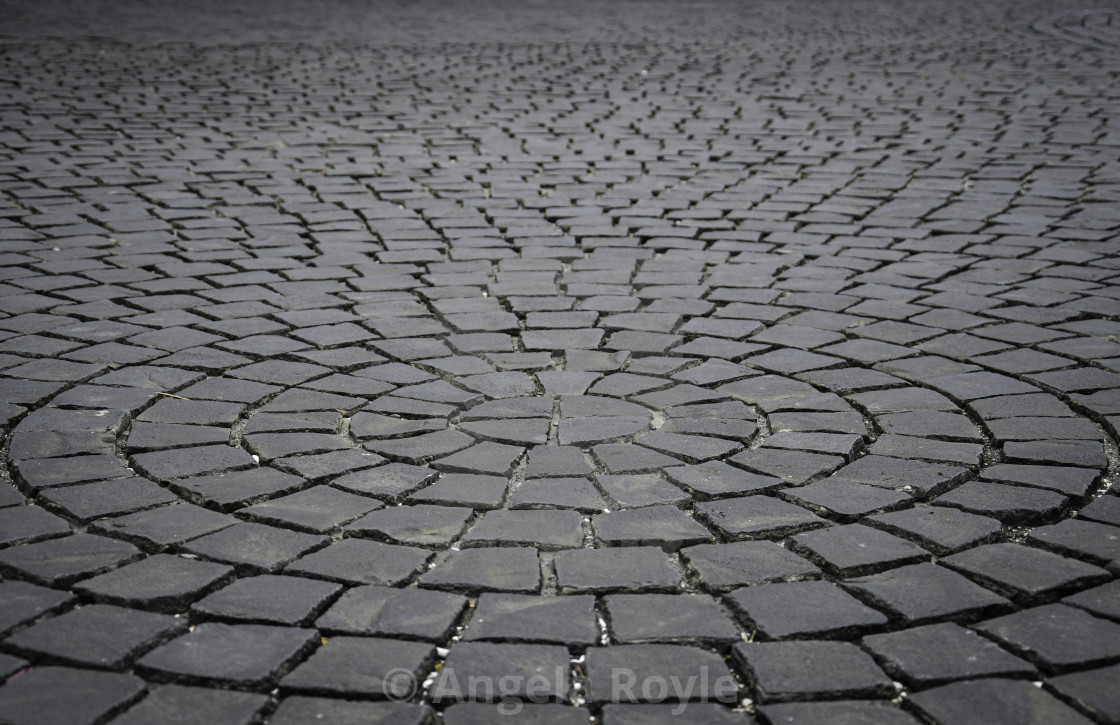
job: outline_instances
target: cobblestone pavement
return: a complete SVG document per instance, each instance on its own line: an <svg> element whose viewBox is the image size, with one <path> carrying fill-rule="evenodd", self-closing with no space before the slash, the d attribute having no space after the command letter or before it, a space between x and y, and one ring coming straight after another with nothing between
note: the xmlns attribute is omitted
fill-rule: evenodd
<svg viewBox="0 0 1120 725"><path fill-rule="evenodd" d="M5 421L0 489L0 678L0 723L267 723L717 723L1120 723L1120 499L1116 490L1120 389L1120 11L1114 3L980 2L727 2L503 3L148 3L2 3L0 57L0 412Z"/></svg>

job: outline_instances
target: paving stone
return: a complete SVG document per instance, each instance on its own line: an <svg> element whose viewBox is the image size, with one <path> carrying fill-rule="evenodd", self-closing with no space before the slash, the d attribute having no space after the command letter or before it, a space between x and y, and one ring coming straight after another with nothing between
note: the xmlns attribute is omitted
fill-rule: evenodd
<svg viewBox="0 0 1120 725"><path fill-rule="evenodd" d="M72 529L66 521L37 506L15 506L8 508L0 509L0 546L31 542L70 534Z"/></svg>
<svg viewBox="0 0 1120 725"><path fill-rule="evenodd" d="M390 501L396 501L405 495L418 489L439 475L437 471L422 467L401 463L390 463L376 468L357 471L335 478L330 482L333 486L360 494L380 497Z"/></svg>
<svg viewBox="0 0 1120 725"><path fill-rule="evenodd" d="M16 572L37 582L52 586L68 584L137 558L141 551L129 543L91 534L77 534L72 536L42 541L0 551L0 571Z"/></svg>
<svg viewBox="0 0 1120 725"><path fill-rule="evenodd" d="M872 658L853 644L841 642L791 642L740 643L733 649L735 658L743 667L763 702L776 702L807 698L838 697L884 697L893 691L890 678L877 666Z"/></svg>
<svg viewBox="0 0 1120 725"><path fill-rule="evenodd" d="M1036 524L1056 520L1069 502L1064 496L1053 491L984 481L973 481L964 484L936 498L935 502L941 506L950 506L971 513L993 517L1007 524Z"/></svg>
<svg viewBox="0 0 1120 725"><path fill-rule="evenodd" d="M470 436L456 430L447 429L408 438L366 442L365 447L369 450L391 459L399 459L407 463L418 464L465 449L475 444L475 440Z"/></svg>
<svg viewBox="0 0 1120 725"><path fill-rule="evenodd" d="M520 511L493 511L485 513L465 534L462 541L463 546L502 546L535 545L542 550L572 548L578 548L583 543L582 516L576 511L564 511L524 510Z"/></svg>
<svg viewBox="0 0 1120 725"><path fill-rule="evenodd" d="M240 566L273 571L311 549L321 547L330 540L326 537L286 530L255 523L239 523L211 534L197 538L183 545L184 550L207 558Z"/></svg>
<svg viewBox="0 0 1120 725"><path fill-rule="evenodd" d="M817 516L805 508L766 496L761 495L732 498L698 504L696 508L696 515L726 537L738 539L748 539L790 534L830 525L829 521Z"/></svg>
<svg viewBox="0 0 1120 725"><path fill-rule="evenodd" d="M561 445L562 446L536 446L529 451L528 460L525 469L526 478L561 476L583 476L593 473L595 468L588 460L583 450L577 447Z"/></svg>
<svg viewBox="0 0 1120 725"><path fill-rule="evenodd" d="M681 582L681 573L674 568L667 555L660 548L635 546L614 548L569 550L558 553L555 559L555 568L558 584L563 593L599 592L638 592L645 591L664 592L677 590Z"/></svg>
<svg viewBox="0 0 1120 725"><path fill-rule="evenodd" d="M522 509L573 509L584 512L601 512L608 506L601 493L589 479L564 477L562 478L530 479L525 481L512 492L509 499L509 508L513 510Z"/></svg>
<svg viewBox="0 0 1120 725"><path fill-rule="evenodd" d="M492 547L453 551L420 577L419 582L422 587L468 592L494 591L499 592L538 592L541 585L541 575L540 562L537 549L528 547Z"/></svg>
<svg viewBox="0 0 1120 725"><path fill-rule="evenodd" d="M160 480L168 480L191 477L229 469L245 468L254 465L253 457L245 451L225 445L195 446L173 450L138 454L133 457L136 467L150 477Z"/></svg>
<svg viewBox="0 0 1120 725"><path fill-rule="evenodd" d="M535 644L512 644L481 642L459 642L452 649L431 688L431 696L434 702L494 702L506 698L542 698L567 700L570 683L568 650L560 646ZM499 691L498 683L504 676L508 678L505 691ZM472 678L483 686L473 688L469 686Z"/></svg>
<svg viewBox="0 0 1120 725"><path fill-rule="evenodd" d="M593 515L592 523L597 539L607 546L628 546L653 544L672 549L690 544L710 542L713 538L708 530L673 505L658 505L635 509L615 511Z"/></svg>
<svg viewBox="0 0 1120 725"><path fill-rule="evenodd" d="M1102 469L1107 468L1107 461L1102 444L1098 441L1072 440L1046 440L1048 441L1008 442L1004 444L1004 453L1009 463L1042 464L1053 464Z"/></svg>
<svg viewBox="0 0 1120 725"><path fill-rule="evenodd" d="M505 496L509 480L501 476L478 475L465 473L452 473L411 495L407 499L414 502L481 509L495 509L500 507Z"/></svg>
<svg viewBox="0 0 1120 725"><path fill-rule="evenodd" d="M695 647L667 644L631 644L608 647L594 647L587 650L584 670L587 680L587 698L594 703L684 702L734 702L739 694L739 687L723 659L715 653ZM674 692L668 684L674 677L678 683L688 682L691 677L697 686L689 693L683 685ZM664 689L653 678L666 680Z"/></svg>
<svg viewBox="0 0 1120 725"><path fill-rule="evenodd" d="M483 640L537 642L577 646L597 644L600 638L594 597L587 595L548 597L514 594L483 593L479 596L478 603L463 636L464 640Z"/></svg>
<svg viewBox="0 0 1120 725"><path fill-rule="evenodd" d="M880 627L887 623L887 618L881 613L866 606L833 583L822 581L800 581L796 582L772 583L743 587L727 595L726 600L757 633L768 639L814 636L848 636Z"/></svg>
<svg viewBox="0 0 1120 725"><path fill-rule="evenodd" d="M737 454L728 459L732 463L757 473L781 478L790 483L801 484L821 475L826 474L843 465L844 458L837 456L795 451L787 451L772 449L756 449Z"/></svg>
<svg viewBox="0 0 1120 725"><path fill-rule="evenodd" d="M467 603L465 598L454 594L418 589L399 589L371 585L351 588L327 610L315 623L321 631L331 633L364 634L441 641L453 627Z"/></svg>
<svg viewBox="0 0 1120 725"><path fill-rule="evenodd" d="M565 418L560 421L558 428L559 441L563 445L584 445L626 440L641 432L649 430L649 416L600 416L583 418Z"/></svg>
<svg viewBox="0 0 1120 725"><path fill-rule="evenodd" d="M509 475L517 461L523 454L525 449L487 441L472 446L451 455L434 460L431 465L442 470L457 471L474 474Z"/></svg>
<svg viewBox="0 0 1120 725"><path fill-rule="evenodd" d="M711 461L696 465L665 468L664 474L697 498L719 498L774 488L783 485L781 479L746 472L728 465L720 461Z"/></svg>
<svg viewBox="0 0 1120 725"><path fill-rule="evenodd" d="M222 529L237 523L237 519L192 504L181 503L112 518L99 520L90 526L92 530L106 533L139 543L161 547L184 542Z"/></svg>
<svg viewBox="0 0 1120 725"><path fill-rule="evenodd" d="M344 539L319 550L305 555L284 567L285 572L324 578L330 580L353 584L380 584L394 586L409 580L430 559L430 552L423 550L371 541L352 539Z"/></svg>
<svg viewBox="0 0 1120 725"><path fill-rule="evenodd" d="M265 695L233 691L208 689L165 684L152 691L146 698L112 721L116 725L142 725L156 720L174 725L202 725L213 722L223 722L232 725L250 725L257 713L267 702Z"/></svg>
<svg viewBox="0 0 1120 725"><path fill-rule="evenodd" d="M681 557L699 576L704 586L712 590L724 590L739 586L759 584L773 581L794 580L819 575L819 568L780 545L767 541L741 541L728 544L703 544L682 549Z"/></svg>
<svg viewBox="0 0 1120 725"><path fill-rule="evenodd" d="M543 444L547 442L550 423L548 419L520 419L507 421L485 421L462 423L459 429L481 438L502 442L527 445L532 444Z"/></svg>
<svg viewBox="0 0 1120 725"><path fill-rule="evenodd" d="M1120 619L1120 583L1115 581L1063 598L1061 602L1079 607L1097 615L1114 619Z"/></svg>
<svg viewBox="0 0 1120 725"><path fill-rule="evenodd" d="M928 553L920 547L910 542L878 530L858 524L853 524L797 534L792 541L795 550L805 554L825 568L841 576L852 576L880 571L886 568L928 559Z"/></svg>
<svg viewBox="0 0 1120 725"><path fill-rule="evenodd" d="M999 464L983 469L983 478L994 481L1012 483L1053 490L1073 497L1084 497L1099 478L1099 472L1093 469L1064 466L1036 466L1013 464Z"/></svg>
<svg viewBox="0 0 1120 725"><path fill-rule="evenodd" d="M0 632L4 632L24 623L35 619L44 614L61 608L73 601L73 597L70 593L56 591L23 581L12 580L0 583L0 602L3 606L0 610Z"/></svg>
<svg viewBox="0 0 1120 725"><path fill-rule="evenodd" d="M1114 666L1049 678L1047 682L1051 687L1078 707L1103 722L1114 722L1120 719L1120 701L1112 684L1120 673L1120 666Z"/></svg>
<svg viewBox="0 0 1120 725"><path fill-rule="evenodd" d="M838 725L855 725L862 723L881 725L915 725L918 721L911 715L905 712L893 704L879 701L840 701L836 702L806 702L764 705L758 711L773 721L801 725L817 722L826 722Z"/></svg>
<svg viewBox="0 0 1120 725"><path fill-rule="evenodd" d="M679 504L689 500L689 496L656 474L612 475L601 474L597 477L597 481L604 492L618 508L633 508L663 504Z"/></svg>
<svg viewBox="0 0 1120 725"><path fill-rule="evenodd" d="M360 449L344 449L316 455L299 455L273 460L272 465L295 473L307 479L318 480L380 465L385 462L384 458Z"/></svg>
<svg viewBox="0 0 1120 725"><path fill-rule="evenodd" d="M14 467L23 481L32 489L38 489L74 483L131 477L132 473L115 456L105 455L80 456L16 461Z"/></svg>
<svg viewBox="0 0 1120 725"><path fill-rule="evenodd" d="M559 725L581 725L589 719L588 711L562 704L532 703L525 703L515 699L501 704L461 703L450 706L443 711L444 722L450 725L480 725L514 717L516 722L526 725L544 725L552 723Z"/></svg>
<svg viewBox="0 0 1120 725"><path fill-rule="evenodd" d="M349 525L345 530L351 535L381 539L389 542L429 546L445 546L461 534L473 512L471 508L418 504L410 506L397 506L371 512Z"/></svg>
<svg viewBox="0 0 1120 725"><path fill-rule="evenodd" d="M1104 569L1082 562L1065 558L1050 552L1014 543L984 545L943 558L941 563L963 573L1008 597L1028 602L1055 590L1067 590L1107 581L1110 574Z"/></svg>
<svg viewBox="0 0 1120 725"><path fill-rule="evenodd" d="M18 652L72 665L111 669L121 669L150 647L186 629L187 621L170 616L100 604L94 604L74 609L59 616L43 620L7 638L4 644Z"/></svg>
<svg viewBox="0 0 1120 725"><path fill-rule="evenodd" d="M341 526L383 506L381 502L371 498L348 493L328 486L317 486L289 495L271 499L239 510L239 515L255 521L262 521L315 533L324 533Z"/></svg>
<svg viewBox="0 0 1120 725"><path fill-rule="evenodd" d="M462 414L463 420L519 418L550 418L554 407L553 399L532 397L504 399L484 402L469 409Z"/></svg>
<svg viewBox="0 0 1120 725"><path fill-rule="evenodd" d="M303 485L305 479L270 468L263 467L239 471L233 471L182 479L175 482L172 487L187 499L209 504L228 511L276 493L280 493ZM99 492L106 489L112 491L114 499L122 494L113 488L113 484L128 483L132 479L119 479L114 481L88 485ZM138 496L138 500L145 501L145 496ZM130 487L122 486L126 492ZM149 497L156 496L153 492Z"/></svg>
<svg viewBox="0 0 1120 725"><path fill-rule="evenodd" d="M1104 524L1076 519L1070 519L1051 526L1039 527L1030 532L1027 540L1066 554L1071 554L1090 559L1106 567L1114 573L1117 569L1117 563L1120 559L1120 541L1117 537L1117 528Z"/></svg>
<svg viewBox="0 0 1120 725"><path fill-rule="evenodd" d="M911 698L918 709L938 722L953 725L974 722L977 716L990 723L1017 723L1034 721L1068 725L1081 725L1092 722L1047 692L1026 681L991 678L951 684L916 694Z"/></svg>
<svg viewBox="0 0 1120 725"><path fill-rule="evenodd" d="M842 521L849 522L868 514L892 508L910 501L910 497L905 493L884 490L877 487L835 478L829 478L811 484L783 491L785 497L798 501L810 509L818 510Z"/></svg>
<svg viewBox="0 0 1120 725"><path fill-rule="evenodd" d="M654 472L668 466L674 466L682 463L679 459L637 446L629 444L603 444L592 447L592 453L607 472L616 474Z"/></svg>
<svg viewBox="0 0 1120 725"><path fill-rule="evenodd" d="M862 598L912 624L940 618L970 616L999 610L1009 605L1008 600L971 582L967 578L931 563L919 563L867 576L849 579L844 582L845 587L861 594Z"/></svg>
<svg viewBox="0 0 1120 725"><path fill-rule="evenodd" d="M341 725L387 725L391 723L403 725L423 725L431 720L432 712L427 706L401 702L375 702L329 698L292 696L285 698L269 720L275 725L289 725L324 720Z"/></svg>
<svg viewBox="0 0 1120 725"><path fill-rule="evenodd" d="M235 580L225 587L214 592L192 605L191 610L196 613L215 618L292 625L303 624L316 613L322 610L342 587L336 584L294 577L265 575Z"/></svg>
<svg viewBox="0 0 1120 725"><path fill-rule="evenodd" d="M1112 496L1101 496L1080 510L1079 518L1109 524L1115 526L1120 526L1120 497Z"/></svg>
<svg viewBox="0 0 1120 725"><path fill-rule="evenodd" d="M408 686L398 683L395 676L400 672L407 672L416 678L429 660L434 656L434 648L429 644L371 637L336 636L329 639L308 658L281 679L281 688L298 692L358 696L398 697L410 695Z"/></svg>
<svg viewBox="0 0 1120 725"><path fill-rule="evenodd" d="M683 594L613 594L604 598L610 632L615 641L628 644L652 642L709 643L732 642L740 639L739 631L715 601L707 595Z"/></svg>
<svg viewBox="0 0 1120 725"><path fill-rule="evenodd" d="M73 588L80 593L96 600L173 612L181 611L191 602L229 578L234 569L225 565L164 554L155 555L76 583Z"/></svg>
<svg viewBox="0 0 1120 725"><path fill-rule="evenodd" d="M201 682L218 682L230 685L250 686L271 683L287 664L309 650L317 638L314 630L251 624L230 625L219 623L201 623L186 634L152 650L138 661L137 668L155 678L173 678Z"/></svg>
<svg viewBox="0 0 1120 725"><path fill-rule="evenodd" d="M943 556L963 548L989 541L1003 529L999 520L961 511L948 511L942 508L920 505L908 509L870 516L866 519L866 523L880 527L898 536L913 539L936 554Z"/></svg>
<svg viewBox="0 0 1120 725"><path fill-rule="evenodd" d="M1106 662L1117 657L1117 624L1094 616L1081 610L1060 604L1047 604L974 625L974 628L1004 643L1013 651L1024 653L1027 658L1038 663L1047 671L1087 667L1096 662Z"/></svg>
<svg viewBox="0 0 1120 725"><path fill-rule="evenodd" d="M93 725L112 713L118 712L140 697L145 691L144 680L129 674L103 672L92 670L50 666L36 668L20 677L11 679L0 691L0 706L9 722L21 725L35 723L45 725Z"/></svg>
<svg viewBox="0 0 1120 725"><path fill-rule="evenodd" d="M913 687L922 688L955 680L989 676L1022 677L1037 676L1034 667L972 631L953 623L941 623L928 625L891 633L870 635L863 638L862 645L876 655L888 673Z"/></svg>

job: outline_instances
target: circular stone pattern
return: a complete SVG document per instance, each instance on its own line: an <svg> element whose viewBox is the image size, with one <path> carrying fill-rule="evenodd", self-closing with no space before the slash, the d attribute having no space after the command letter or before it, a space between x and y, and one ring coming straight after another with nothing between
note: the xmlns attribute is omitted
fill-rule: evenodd
<svg viewBox="0 0 1120 725"><path fill-rule="evenodd" d="M517 723L977 722L1120 722L1113 686L1120 661L1118 450L1120 316L1106 74L1116 70L1082 45L1049 40L1045 53L1005 41L1002 3L916 4L898 17L758 2L749 28L721 3L686 18L678 4L642 0L633 16L588 3L586 35L566 36L541 9L475 4L443 45L426 12L355 9L339 38L373 27L358 43L223 45L6 42L0 53L11 85L0 150L15 166L0 179L0 413L6 421L0 507L0 717L16 723L369 722L464 725L502 721L502 697L523 708ZM1090 13L1076 27L1106 36ZM643 42L617 43L619 27Z"/></svg>

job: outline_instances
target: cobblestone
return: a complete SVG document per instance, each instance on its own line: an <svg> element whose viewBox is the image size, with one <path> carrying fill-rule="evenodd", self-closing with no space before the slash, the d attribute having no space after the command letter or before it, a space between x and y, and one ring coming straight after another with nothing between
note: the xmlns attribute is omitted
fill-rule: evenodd
<svg viewBox="0 0 1120 725"><path fill-rule="evenodd" d="M831 3L634 0L628 3L342 3L50 3L8 3L0 68L0 719L17 723L262 722L497 722L511 694L527 701L511 722L652 722L1115 723L1119 568L1120 242L1116 10L1052 2ZM471 677L520 679L509 693L455 692ZM531 675L545 676L547 697L528 703ZM635 677L631 695L617 692L618 667Z"/></svg>

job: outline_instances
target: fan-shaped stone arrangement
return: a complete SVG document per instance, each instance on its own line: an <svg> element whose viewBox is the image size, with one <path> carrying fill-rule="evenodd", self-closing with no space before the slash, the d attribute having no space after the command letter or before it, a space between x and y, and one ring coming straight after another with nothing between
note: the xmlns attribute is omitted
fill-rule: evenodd
<svg viewBox="0 0 1120 725"><path fill-rule="evenodd" d="M105 9L119 44L60 20L55 31L82 39L5 41L0 193L0 412L5 422L0 515L0 720L13 723L306 722L448 723L929 723L1120 722L1115 685L1119 664L1117 430L1120 415L1117 170L1110 56L1068 34L1108 37L1107 15L1034 4L918 3L888 14L877 4L704 3L700 9L646 0L633 4L575 4L579 25L535 6L447 5L456 33L431 22L437 4L317 13L300 38L273 22L302 18L296 4L272 4L249 36L227 38L231 9L201 9L180 27L196 44L143 42L155 11ZM30 8L11 20L15 35L30 33Z"/></svg>

